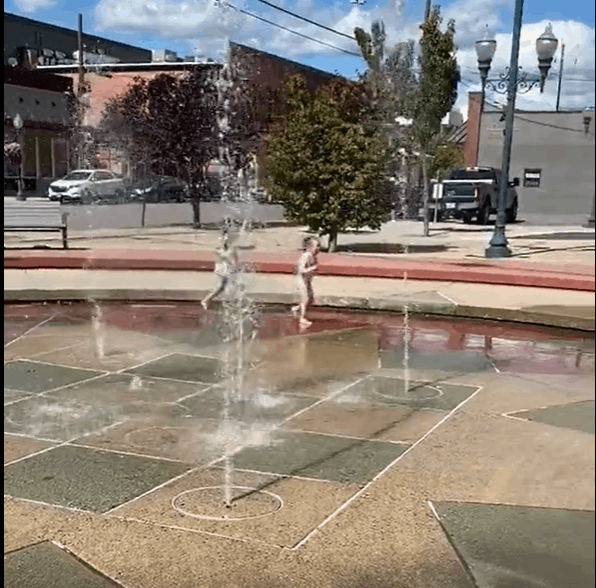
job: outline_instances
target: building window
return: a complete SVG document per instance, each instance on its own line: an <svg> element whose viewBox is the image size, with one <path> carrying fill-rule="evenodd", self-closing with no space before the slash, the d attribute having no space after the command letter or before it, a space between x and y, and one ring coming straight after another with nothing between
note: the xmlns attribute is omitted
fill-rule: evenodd
<svg viewBox="0 0 596 588"><path fill-rule="evenodd" d="M539 188L541 181L541 169L524 169L523 186L526 187Z"/></svg>

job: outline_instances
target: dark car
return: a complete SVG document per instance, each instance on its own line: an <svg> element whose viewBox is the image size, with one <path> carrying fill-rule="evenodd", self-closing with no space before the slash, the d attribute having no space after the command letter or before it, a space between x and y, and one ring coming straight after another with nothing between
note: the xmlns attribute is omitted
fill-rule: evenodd
<svg viewBox="0 0 596 588"><path fill-rule="evenodd" d="M186 202L189 198L189 194L188 185L183 181L171 176L160 176L136 182L128 186L128 199L133 202L142 201L153 203L164 202Z"/></svg>

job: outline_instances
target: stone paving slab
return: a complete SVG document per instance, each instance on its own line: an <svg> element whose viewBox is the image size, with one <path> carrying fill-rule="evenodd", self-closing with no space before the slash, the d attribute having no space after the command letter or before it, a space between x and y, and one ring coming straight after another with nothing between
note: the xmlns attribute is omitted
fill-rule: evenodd
<svg viewBox="0 0 596 588"><path fill-rule="evenodd" d="M24 437L4 433L4 462L5 464L32 454L45 449L55 446L55 443Z"/></svg>
<svg viewBox="0 0 596 588"><path fill-rule="evenodd" d="M516 506L481 504L461 504L437 503L435 507L441 522L454 545L465 561L480 588L559 588L564 585L585 588L593 586L595 577L593 559L594 512L530 508Z"/></svg>
<svg viewBox="0 0 596 588"><path fill-rule="evenodd" d="M68 440L97 430L119 421L124 417L115 406L92 404L88 402L69 400L64 401L56 398L35 396L15 402L4 407L4 431L11 433L15 433L43 439L63 442Z"/></svg>
<svg viewBox="0 0 596 588"><path fill-rule="evenodd" d="M80 447L60 446L5 467L4 476L4 491L12 496L101 513L120 505L167 481L189 470L189 465L138 456L124 455Z"/></svg>
<svg viewBox="0 0 596 588"><path fill-rule="evenodd" d="M4 384L11 389L37 393L83 381L101 375L102 372L85 369L78 369L34 361L18 360L5 363L4 368Z"/></svg>
<svg viewBox="0 0 596 588"><path fill-rule="evenodd" d="M543 423L560 427L565 427L592 434L595 434L595 404L593 400L543 408L530 411L521 411L514 413L509 413L509 416Z"/></svg>
<svg viewBox="0 0 596 588"><path fill-rule="evenodd" d="M353 402L340 396L334 400L322 402L315 407L292 418L284 423L283 429L296 432L297 431L328 434L341 436L399 442L405 444L413 444L447 415L447 411L431 410L417 410L405 406L395 407Z"/></svg>
<svg viewBox="0 0 596 588"><path fill-rule="evenodd" d="M243 449L234 456L234 464L239 468L274 473L314 478L345 483L363 484L397 458L407 449L407 445L336 437L311 433L292 433L279 431L273 433L270 445L258 447L250 447Z"/></svg>
<svg viewBox="0 0 596 588"><path fill-rule="evenodd" d="M143 377L120 373L107 375L103 377L73 385L67 388L57 391L49 392L45 397L66 401L78 401L111 406L118 409L123 415L145 413L194 394L199 394L207 389L207 385Z"/></svg>
<svg viewBox="0 0 596 588"><path fill-rule="evenodd" d="M220 422L209 419L184 418L170 414L153 413L148 415L137 415L105 431L89 434L82 438L71 441L73 445L104 450L166 459L201 466L220 459L227 449L228 441L221 433Z"/></svg>
<svg viewBox="0 0 596 588"><path fill-rule="evenodd" d="M390 406L401 405L417 409L429 409L449 411L453 409L477 390L478 386L471 386L446 382L435 383L420 381L405 381L404 379L385 376L371 376L354 385L337 397L337 401L343 403L356 403L362 400Z"/></svg>
<svg viewBox="0 0 596 588"><path fill-rule="evenodd" d="M45 541L40 543L34 544L19 550L4 555L4 586L8 588L22 586L29 588L47 588L51 586L58 586L65 588L119 588L120 584L107 577L67 551L54 543Z"/></svg>

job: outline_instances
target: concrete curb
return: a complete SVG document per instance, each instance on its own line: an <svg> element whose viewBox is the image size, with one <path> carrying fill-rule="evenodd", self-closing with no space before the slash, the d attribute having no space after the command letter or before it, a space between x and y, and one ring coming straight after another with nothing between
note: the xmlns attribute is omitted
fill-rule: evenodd
<svg viewBox="0 0 596 588"><path fill-rule="evenodd" d="M410 311L418 314L513 322L538 325L591 332L595 332L595 321L593 317L583 317L531 309L514 309L459 305L447 302L443 303L368 297L346 297L330 295L319 297L317 306L322 307L387 312L401 314L406 303ZM29 289L4 291L4 303L20 303L48 301L53 302L66 302L95 300L100 301L171 302L198 302L207 294L207 290L167 290L116 289L76 290L57 290ZM295 303L295 297L291 294L264 292L255 292L251 295L263 304L288 306Z"/></svg>
<svg viewBox="0 0 596 588"><path fill-rule="evenodd" d="M365 257L336 254L321 254L318 275L323 276L340 276L364 278L390 278L419 280L475 283L546 288L594 292L596 288L593 268L580 266L566 267L562 270L543 264L536 266L523 265L513 260L487 261L449 261L440 259L420 261L405 259L396 260L378 257ZM197 251L120 250L68 251L39 251L5 252L4 269L69 269L183 271L212 271L214 266L213 253ZM260 273L293 274L296 262L296 253L274 253L268 254L252 253L246 261Z"/></svg>

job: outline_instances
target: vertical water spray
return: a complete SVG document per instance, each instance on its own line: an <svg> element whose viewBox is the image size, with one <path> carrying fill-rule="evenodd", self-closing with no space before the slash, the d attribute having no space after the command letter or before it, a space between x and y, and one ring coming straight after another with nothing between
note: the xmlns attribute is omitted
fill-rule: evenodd
<svg viewBox="0 0 596 588"><path fill-rule="evenodd" d="M226 437L224 445L224 504L228 507L232 506L233 470L232 454L234 450L233 444L234 436L231 426L231 405L245 401L245 382L246 358L250 343L256 336L256 322L257 312L256 305L247 295L248 268L238 262L232 270L231 282L222 305L222 318L224 341L229 345L224 362L225 383L224 387L223 430ZM234 205L242 218L241 238L250 225L251 196L247 186L245 171L237 156L242 154L232 151L234 144L231 138L234 105L235 85L238 80L229 64L227 62L220 71L215 84L217 89L218 107L217 113L219 174L222 190L222 202L227 208ZM225 217L223 239L230 241L231 218Z"/></svg>
<svg viewBox="0 0 596 588"><path fill-rule="evenodd" d="M403 307L404 315L403 323L404 329L403 338L404 350L403 357L404 379L404 392L406 396L409 392L409 310L408 305L406 302ZM406 290L407 282L407 271L404 271L404 291Z"/></svg>
<svg viewBox="0 0 596 588"><path fill-rule="evenodd" d="M105 356L105 327L103 313L97 301L91 300L93 306L92 321L92 325L94 336L96 354L99 360L103 360Z"/></svg>

